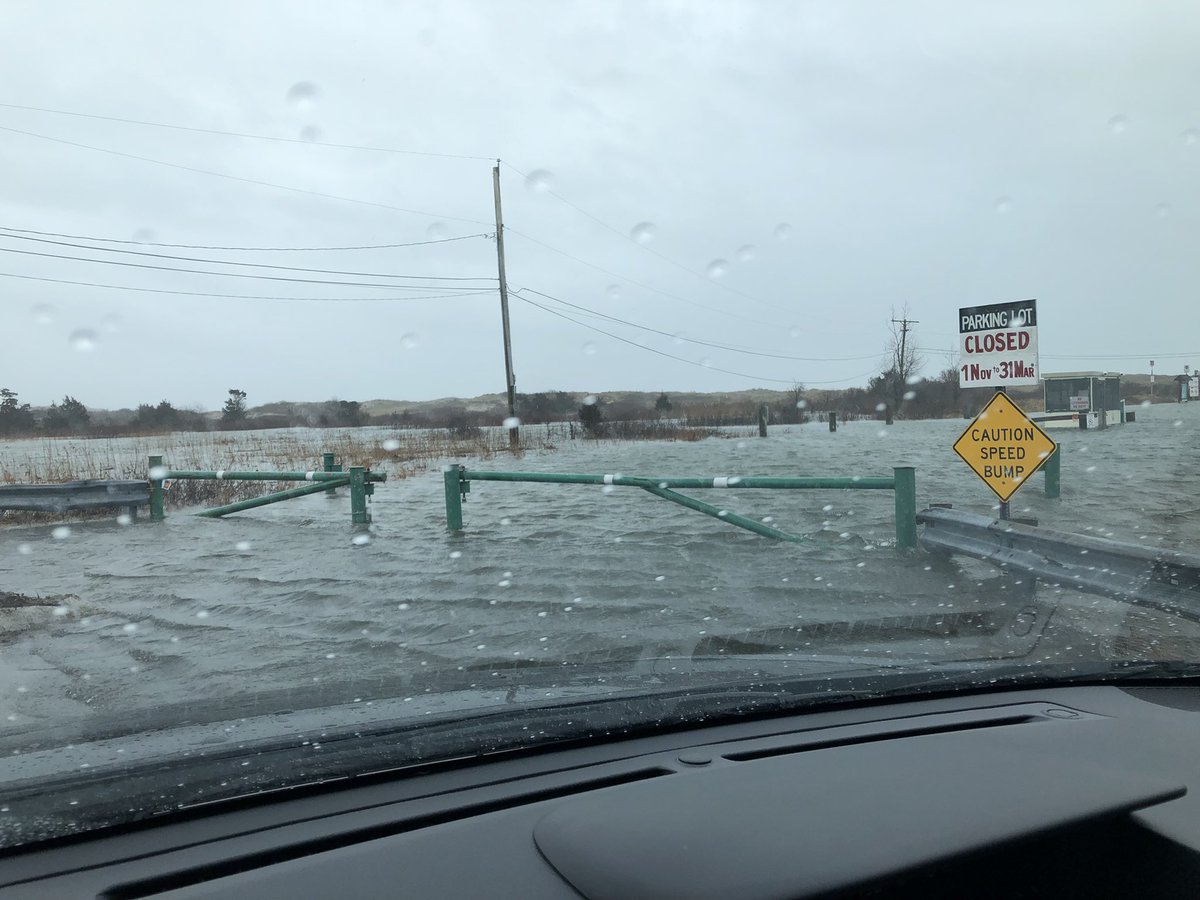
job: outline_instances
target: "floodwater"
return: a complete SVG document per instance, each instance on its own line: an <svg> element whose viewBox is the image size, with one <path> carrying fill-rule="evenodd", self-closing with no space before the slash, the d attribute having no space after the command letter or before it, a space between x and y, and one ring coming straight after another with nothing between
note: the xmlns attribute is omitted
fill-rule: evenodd
<svg viewBox="0 0 1200 900"><path fill-rule="evenodd" d="M801 545L767 540L634 489L474 482L465 511L465 535L446 534L441 474L433 472L376 486L368 543L350 527L348 497L310 496L218 520L198 519L183 509L169 509L166 522L73 521L68 535L51 524L0 527L0 591L65 598L55 610L0 632L0 738L15 747L49 726L196 699L251 702L258 693L346 684L346 702L383 691L407 673L444 669L487 670L537 661L596 661L762 649L802 655L836 649L865 659L1016 656L1096 658L1113 652L1115 635L1126 623L1124 605L1041 584L1030 594L986 564L896 554L891 492L724 490L696 492L700 498L808 537ZM963 421L847 422L831 435L824 424L773 427L769 438L722 436L693 443L566 442L557 449L466 464L477 468L642 475L886 475L898 464L916 467L919 507L941 502L984 513L995 507L991 493L950 450ZM1012 514L1036 517L1043 525L1152 546L1192 549L1200 543L1200 478L1196 450L1200 404L1138 408L1136 424L1094 432L1053 432L1062 445L1062 498L1046 500L1039 474L1013 499ZM1030 603L1055 611L1054 627L1017 639L1004 625Z"/></svg>

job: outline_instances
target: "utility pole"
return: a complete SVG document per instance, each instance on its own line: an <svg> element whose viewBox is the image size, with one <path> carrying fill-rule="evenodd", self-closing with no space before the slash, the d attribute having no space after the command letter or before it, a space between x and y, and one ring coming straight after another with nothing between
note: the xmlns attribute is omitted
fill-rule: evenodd
<svg viewBox="0 0 1200 900"><path fill-rule="evenodd" d="M907 333L910 325L920 324L918 320L911 320L905 315L899 320L894 318L890 319L893 324L901 324L900 349L899 356L896 360L896 376L903 384L896 384L893 399L893 405L898 407L909 375L907 367L906 345ZM891 424L890 410L887 424ZM904 311L907 312L907 304Z"/></svg>
<svg viewBox="0 0 1200 900"><path fill-rule="evenodd" d="M504 243L500 183L500 159L493 169L493 174L498 272L505 361L507 402L508 416L510 421L515 419L515 378L513 370L507 287L505 269ZM519 431L517 426L509 426L510 449L516 450L519 445Z"/></svg>

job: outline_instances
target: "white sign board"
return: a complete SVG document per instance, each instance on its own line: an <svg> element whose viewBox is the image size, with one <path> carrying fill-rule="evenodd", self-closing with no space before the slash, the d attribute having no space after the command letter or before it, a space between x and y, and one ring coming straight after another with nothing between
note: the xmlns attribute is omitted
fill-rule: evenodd
<svg viewBox="0 0 1200 900"><path fill-rule="evenodd" d="M1037 322L1036 299L963 308L959 310L960 387L1007 387L1039 384L1040 369L1037 345Z"/></svg>
<svg viewBox="0 0 1200 900"><path fill-rule="evenodd" d="M1072 395L1069 399L1071 411L1084 411L1089 410L1090 406L1089 399L1087 395L1076 396Z"/></svg>

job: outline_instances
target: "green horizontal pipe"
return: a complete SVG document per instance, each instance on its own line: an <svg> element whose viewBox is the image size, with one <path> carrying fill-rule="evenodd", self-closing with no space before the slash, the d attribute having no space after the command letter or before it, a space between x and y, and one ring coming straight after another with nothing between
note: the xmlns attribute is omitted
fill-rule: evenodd
<svg viewBox="0 0 1200 900"><path fill-rule="evenodd" d="M661 488L654 484L639 485L650 493L693 510L704 513L725 522L745 529L766 537L793 542L800 542L804 540L802 537L778 530L758 521L716 507L694 498Z"/></svg>
<svg viewBox="0 0 1200 900"><path fill-rule="evenodd" d="M284 472L262 471L253 472L221 471L219 475L217 471L168 471L163 477L167 480L173 479L190 480L235 480L258 481L307 481L320 482L343 481L347 480L347 473L318 471L304 472ZM386 473L367 472L364 479L369 482L386 482Z"/></svg>
<svg viewBox="0 0 1200 900"><path fill-rule="evenodd" d="M694 477L665 477L661 478L641 476L577 474L563 473L532 473L463 471L460 476L463 481L476 480L485 481L575 484L599 485L604 484L638 487L652 486L669 489L698 489L713 488L717 479ZM722 480L727 488L889 490L895 489L895 477L808 477L730 476Z"/></svg>
<svg viewBox="0 0 1200 900"><path fill-rule="evenodd" d="M343 474L338 480L323 480L319 483L309 484L294 488L201 511L195 515L201 517L218 517L298 497L323 491L330 487L340 487L350 484L350 478Z"/></svg>

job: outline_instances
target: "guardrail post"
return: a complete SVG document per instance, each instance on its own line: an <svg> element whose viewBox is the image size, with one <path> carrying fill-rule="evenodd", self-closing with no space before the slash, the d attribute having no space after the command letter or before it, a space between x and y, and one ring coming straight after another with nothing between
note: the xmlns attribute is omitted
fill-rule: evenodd
<svg viewBox="0 0 1200 900"><path fill-rule="evenodd" d="M1054 450L1043 465L1044 479L1044 494L1046 498L1056 499L1060 497L1060 450L1057 444Z"/></svg>
<svg viewBox="0 0 1200 900"><path fill-rule="evenodd" d="M370 523L371 518L367 509L366 468L361 466L351 466L349 470L352 520L352 525L365 525Z"/></svg>
<svg viewBox="0 0 1200 900"><path fill-rule="evenodd" d="M894 467L895 490L895 524L897 548L905 550L915 549L917 545L916 516L917 510L915 480L915 469L911 467Z"/></svg>
<svg viewBox="0 0 1200 900"><path fill-rule="evenodd" d="M462 467L458 465L449 465L444 470L444 483L447 527L450 532L463 531L462 498Z"/></svg>
<svg viewBox="0 0 1200 900"><path fill-rule="evenodd" d="M830 412L828 417L829 429L830 433L836 432L837 428L837 416L836 412Z"/></svg>
<svg viewBox="0 0 1200 900"><path fill-rule="evenodd" d="M163 457L159 455L152 455L148 457L149 469L150 495L149 509L151 521L162 521L164 517L164 501L163 482L162 478L154 478L155 474L162 474L163 468Z"/></svg>
<svg viewBox="0 0 1200 900"><path fill-rule="evenodd" d="M322 454L323 468L323 472L341 472L343 467L339 464L335 464L335 454L331 452L325 452ZM326 490L326 496L331 498L336 496L336 487L332 487Z"/></svg>

